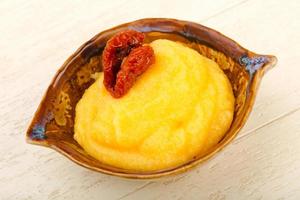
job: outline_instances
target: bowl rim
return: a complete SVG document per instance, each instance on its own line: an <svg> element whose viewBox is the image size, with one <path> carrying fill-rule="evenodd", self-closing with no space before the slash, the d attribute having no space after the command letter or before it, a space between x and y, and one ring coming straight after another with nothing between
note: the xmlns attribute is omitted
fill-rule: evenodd
<svg viewBox="0 0 300 200"><path fill-rule="evenodd" d="M261 80L266 71L270 69L276 65L277 61L276 57L272 55L266 55L258 54L248 50L240 45L235 41L231 39L219 32L215 30L197 23L188 21L169 18L143 18L141 19L121 24L105 30L97 34L89 40L80 46L63 64L58 70L53 78L49 86L43 96L42 100L39 105L35 113L27 131L26 136L26 142L32 144L48 147L55 150L79 165L92 170L106 174L125 178L140 179L150 179L162 177L172 175L178 174L186 171L207 160L213 156L220 151L232 141L237 135L246 122L249 115L252 109L259 86ZM51 85L55 83L56 79L59 78L60 74L64 72L70 62L85 49L88 45L92 43L101 35L105 34L114 29L131 26L129 25L148 21L171 22L189 24L201 27L220 36L229 42L246 51L250 54L254 56L267 58L267 62L264 63L260 68L256 70L250 85L249 90L249 100L245 102L244 109L244 114L241 119L236 126L237 127L232 135L225 140L222 140L214 149L198 159L192 160L184 164L173 168L168 170L164 170L156 172L150 173L129 173L113 171L108 169L96 167L86 164L67 152L58 145L54 143L50 143L45 139L38 139L38 140L30 138L31 132L30 134L31 129L34 125L36 116L45 100L48 93Z"/></svg>

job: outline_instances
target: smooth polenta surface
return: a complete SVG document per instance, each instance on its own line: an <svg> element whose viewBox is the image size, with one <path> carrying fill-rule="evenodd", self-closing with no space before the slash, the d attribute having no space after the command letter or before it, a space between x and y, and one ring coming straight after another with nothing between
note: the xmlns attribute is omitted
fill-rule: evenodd
<svg viewBox="0 0 300 200"><path fill-rule="evenodd" d="M215 62L201 55L194 50L172 41L160 39L155 41L150 44L155 53L155 63L148 68L146 72L141 75L126 95L119 99L113 98L103 85L103 74L87 89L76 107L75 126L75 133L74 137L87 153L106 164L125 169L129 169L142 171L157 170L173 167L185 163L195 156L203 153L218 142L230 127L233 118L234 98L229 80Z"/></svg>

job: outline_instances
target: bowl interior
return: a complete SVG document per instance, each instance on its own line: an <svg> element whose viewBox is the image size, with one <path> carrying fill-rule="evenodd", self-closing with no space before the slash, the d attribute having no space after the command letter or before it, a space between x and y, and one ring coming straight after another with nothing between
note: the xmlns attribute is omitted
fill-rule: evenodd
<svg viewBox="0 0 300 200"><path fill-rule="evenodd" d="M236 43L219 33L206 27L194 23L169 19L144 19L121 25L100 33L80 47L63 65L55 76L44 97L33 119L27 132L27 141L34 144L39 144L53 148L77 163L88 168L106 173L125 177L136 178L151 178L178 172L183 171L208 158L218 151L232 140L244 123L249 113L252 106L259 81L264 71L264 66L275 64L271 56L264 56L255 54L241 47ZM156 39L163 38L181 42L196 50L201 54L213 60L218 63L228 77L231 83L236 101L235 105L234 118L230 129L225 136L218 144L203 155L199 155L193 160L181 166L171 169L160 171L143 172L126 170L106 165L94 159L85 152L73 138L74 115L75 107L84 92L94 81L95 73L102 71L101 60L101 55L107 41L111 36L120 31L127 29L134 29L146 33L146 42L150 42Z"/></svg>

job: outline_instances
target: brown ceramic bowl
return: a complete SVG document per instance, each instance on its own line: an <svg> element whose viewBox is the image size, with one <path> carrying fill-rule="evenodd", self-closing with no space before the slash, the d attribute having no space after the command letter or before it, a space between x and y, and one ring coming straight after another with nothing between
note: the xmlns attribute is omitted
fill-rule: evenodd
<svg viewBox="0 0 300 200"><path fill-rule="evenodd" d="M37 110L27 132L27 143L36 144L52 148L64 155L76 163L87 168L100 172L121 177L143 179L160 177L185 171L211 157L232 141L242 127L243 127L252 108L260 81L266 70L274 66L277 60L275 56L257 54L242 47L232 40L216 31L201 25L191 22L172 19L155 18L153 19L143 19L118 26L100 33L84 44L72 55L66 60L55 76ZM234 117L231 127L226 134L224 138L204 155L200 155L186 163L175 168L158 171L141 172L122 169L107 165L89 156L73 138L74 114L75 106L85 90L94 82L93 73L102 71L101 60L101 55L108 39L116 33L126 29L133 29L145 33L147 42L160 38L165 38L183 42L195 49L201 54L217 62L228 77L232 85L233 91L236 99Z"/></svg>

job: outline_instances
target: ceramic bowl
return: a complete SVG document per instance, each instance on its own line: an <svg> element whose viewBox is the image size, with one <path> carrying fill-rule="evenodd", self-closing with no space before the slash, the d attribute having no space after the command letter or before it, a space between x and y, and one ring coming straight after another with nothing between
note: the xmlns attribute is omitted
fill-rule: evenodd
<svg viewBox="0 0 300 200"><path fill-rule="evenodd" d="M49 147L59 152L76 163L86 168L107 174L114 175L122 177L142 179L147 178L155 178L178 173L183 172L206 160L214 155L231 142L236 136L245 123L252 108L258 88L260 82L265 72L276 64L276 57L269 55L261 55L250 51L242 47L234 41L216 31L196 23L172 19L154 18L149 19L143 19L120 25L111 29L101 32L81 46L74 54L69 57L58 71L48 89L35 114L26 134L26 138L28 143ZM183 42L195 49L201 54L213 60L218 63L228 77L231 83L236 101L232 125L224 137L220 140L218 144L205 153L205 155L198 155L192 160L184 164L171 169L156 171L142 172L122 169L107 165L89 156L73 138L74 112L76 104L81 97L85 89L89 87L94 81L94 73L102 71L101 60L101 55L108 39L116 33L126 29L132 29L146 33L146 43L159 38L165 38Z"/></svg>

